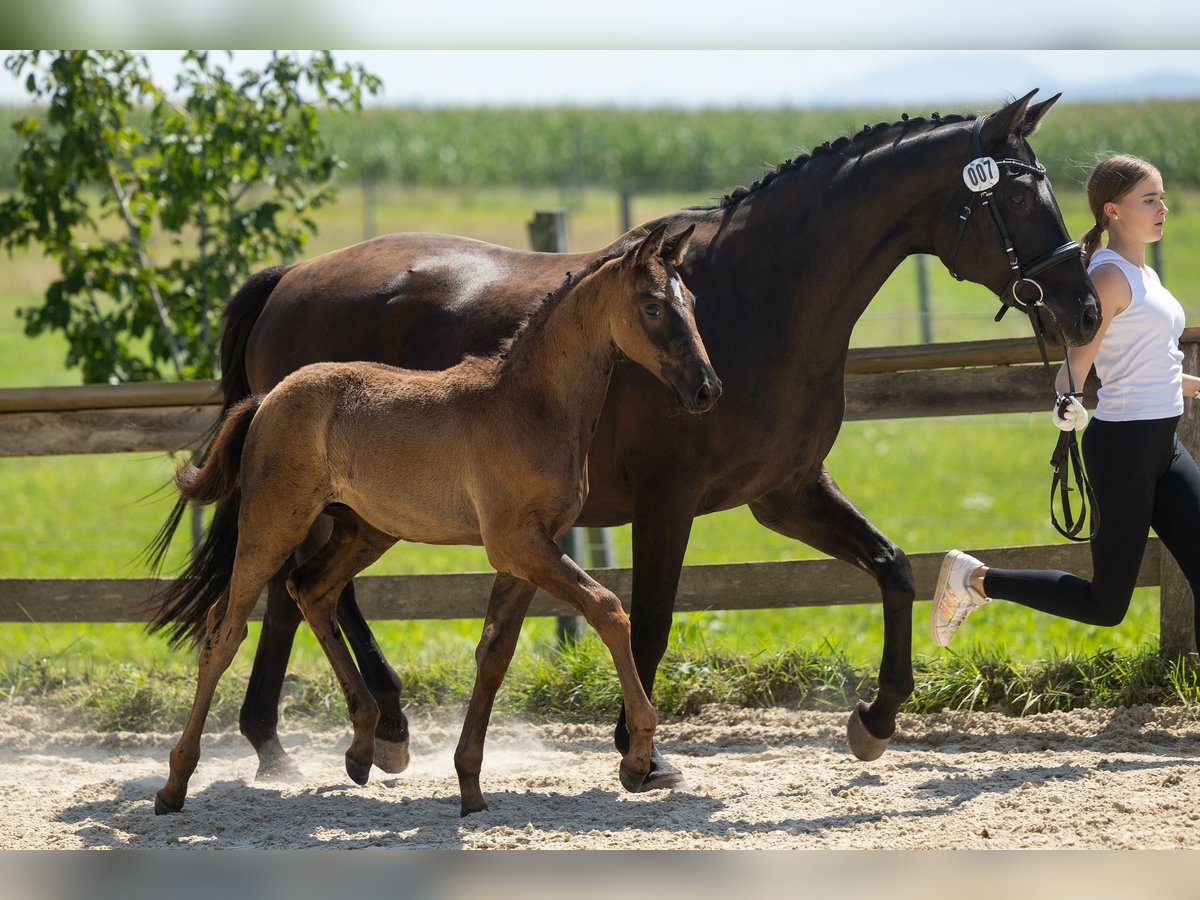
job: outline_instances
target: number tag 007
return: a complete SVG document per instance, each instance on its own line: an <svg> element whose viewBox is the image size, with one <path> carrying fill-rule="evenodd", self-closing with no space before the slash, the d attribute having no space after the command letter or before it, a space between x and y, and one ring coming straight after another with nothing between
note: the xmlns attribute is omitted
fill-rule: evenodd
<svg viewBox="0 0 1200 900"><path fill-rule="evenodd" d="M992 157L981 157L973 160L963 168L963 179L968 188L974 192L982 192L995 186L999 180L998 166Z"/></svg>

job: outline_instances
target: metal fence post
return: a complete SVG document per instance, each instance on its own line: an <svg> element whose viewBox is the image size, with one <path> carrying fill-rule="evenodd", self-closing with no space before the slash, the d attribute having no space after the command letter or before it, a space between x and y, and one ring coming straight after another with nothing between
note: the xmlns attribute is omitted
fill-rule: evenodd
<svg viewBox="0 0 1200 900"><path fill-rule="evenodd" d="M564 210L535 211L533 220L528 225L532 250L567 253L567 238L566 215ZM586 569L590 564L583 529L572 528L555 543L559 549ZM559 616L556 621L556 632L559 646L578 641L584 633L585 621L582 616Z"/></svg>
<svg viewBox="0 0 1200 900"><path fill-rule="evenodd" d="M921 343L932 343L933 339L932 328L932 319L930 306L928 266L928 256L924 254L915 254L917 276L919 315L921 330Z"/></svg>

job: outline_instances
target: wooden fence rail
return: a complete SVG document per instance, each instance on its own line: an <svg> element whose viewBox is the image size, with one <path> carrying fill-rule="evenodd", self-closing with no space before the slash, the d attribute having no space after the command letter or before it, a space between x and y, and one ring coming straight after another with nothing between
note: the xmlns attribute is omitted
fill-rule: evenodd
<svg viewBox="0 0 1200 900"><path fill-rule="evenodd" d="M183 450L195 445L214 423L220 398L215 381L0 390L0 457ZM854 420L1048 411L1051 387L1033 339L1007 340L852 350L847 364L847 419ZM685 567L676 604L680 611L778 608L878 602L878 589L869 577L843 562L823 559ZM0 579L0 621L144 621L142 602L153 592L155 581L148 579ZM373 619L480 618L493 580L490 573L367 577L357 580L363 613ZM1139 574L1138 586L1161 585L1161 649L1170 654L1194 650L1191 593L1172 559L1152 537ZM978 548L972 551L1001 566L1091 571L1087 545L1056 544L1011 548ZM919 600L933 594L941 552L911 555ZM1190 402L1179 427L1181 438L1195 456L1200 448L1200 416ZM598 569L595 576L626 600L630 594L631 574L628 569ZM1184 332L1185 371L1200 373L1200 328ZM531 607L530 615L559 615L562 607L540 593ZM1095 378L1085 388L1089 405L1095 403ZM1062 360L1061 348L1050 348L1053 363Z"/></svg>

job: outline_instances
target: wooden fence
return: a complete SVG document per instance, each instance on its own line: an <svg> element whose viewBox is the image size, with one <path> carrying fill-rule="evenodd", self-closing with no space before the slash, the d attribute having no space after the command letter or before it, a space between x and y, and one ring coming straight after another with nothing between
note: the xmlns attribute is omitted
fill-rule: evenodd
<svg viewBox="0 0 1200 900"><path fill-rule="evenodd" d="M193 444L213 424L219 400L216 382L207 381L0 390L0 457L179 450ZM1048 411L1051 388L1033 339L993 341L852 350L847 364L847 419L855 420ZM676 607L680 611L779 608L880 602L874 580L844 562L820 559L684 567ZM0 579L0 621L87 622L143 621L146 615L138 608L157 583L150 579ZM363 577L356 582L363 611L371 619L481 618L493 579L491 573L452 574ZM1184 653L1194 649L1191 592L1171 557L1151 538L1139 575L1138 586L1161 585L1161 644L1165 653ZM1087 545L1060 543L1011 548L966 548L997 566L1091 571ZM919 600L933 594L942 552L911 554ZM632 574L627 568L593 569L595 576L628 602ZM1200 445L1200 414L1190 402L1180 425L1180 436L1195 456ZM1186 372L1199 373L1200 330L1188 328L1183 339ZM559 615L562 606L539 592L529 615ZM1086 387L1092 405L1096 386L1093 378Z"/></svg>

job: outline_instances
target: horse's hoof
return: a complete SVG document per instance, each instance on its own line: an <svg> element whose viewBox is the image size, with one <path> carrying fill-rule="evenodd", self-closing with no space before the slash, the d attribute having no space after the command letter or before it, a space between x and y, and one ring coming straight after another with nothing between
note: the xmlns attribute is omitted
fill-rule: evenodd
<svg viewBox="0 0 1200 900"><path fill-rule="evenodd" d="M651 758L651 767L639 790L644 791L674 788L683 784L685 780L682 771L670 763L654 747Z"/></svg>
<svg viewBox="0 0 1200 900"><path fill-rule="evenodd" d="M269 782L284 782L291 783L300 781L303 777L301 770L287 755L282 753L278 756L270 758L260 757L259 765L255 776L256 781Z"/></svg>
<svg viewBox="0 0 1200 900"><path fill-rule="evenodd" d="M638 773L628 766L627 767L623 760L620 764L620 785L631 793L640 793L651 789L646 785L651 773L647 772Z"/></svg>
<svg viewBox="0 0 1200 900"><path fill-rule="evenodd" d="M373 763L384 772L391 774L397 774L403 772L408 766L410 761L408 740L400 741L389 741L376 737L374 744Z"/></svg>
<svg viewBox="0 0 1200 900"><path fill-rule="evenodd" d="M486 802L481 797L476 801L469 802L465 800L461 803L460 817L465 817L471 814L479 812L487 811L489 808Z"/></svg>
<svg viewBox="0 0 1200 900"><path fill-rule="evenodd" d="M347 774L355 783L361 786L368 783L371 765L358 763L352 760L347 756L345 761Z"/></svg>
<svg viewBox="0 0 1200 900"><path fill-rule="evenodd" d="M875 761L883 754L891 740L891 736L880 738L873 735L867 728L861 716L870 708L865 702L860 700L851 714L847 727L847 742L852 753L859 759L863 761Z"/></svg>
<svg viewBox="0 0 1200 900"><path fill-rule="evenodd" d="M183 808L183 803L174 804L165 799L161 791L156 794L155 798L154 809L155 815L162 815L178 812Z"/></svg>

